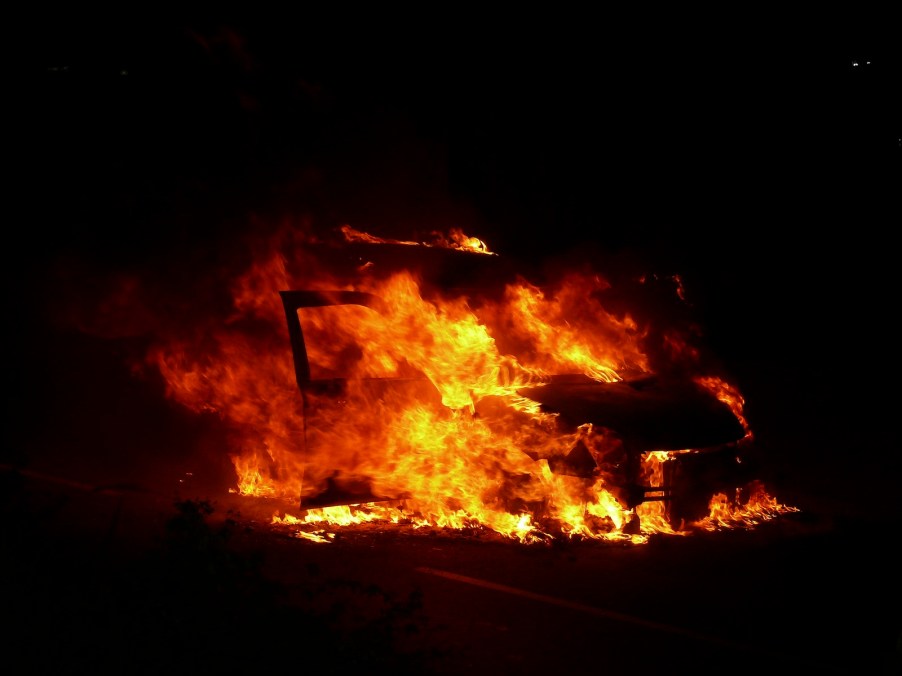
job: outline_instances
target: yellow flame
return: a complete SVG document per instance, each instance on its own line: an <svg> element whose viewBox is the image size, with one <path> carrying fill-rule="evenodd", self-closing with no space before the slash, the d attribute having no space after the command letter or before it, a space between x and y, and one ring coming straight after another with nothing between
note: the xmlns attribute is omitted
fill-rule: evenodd
<svg viewBox="0 0 902 676"><path fill-rule="evenodd" d="M485 242L475 237L468 236L459 228L452 228L447 236L439 232L433 232L433 242L419 242L413 241L381 238L358 230L346 224L339 229L347 242L361 242L373 244L396 244L414 246L438 247L484 254L495 255L489 249Z"/></svg>
<svg viewBox="0 0 902 676"><path fill-rule="evenodd" d="M756 480L751 482L745 489L737 488L732 499L724 493L716 493L709 502L710 514L693 524L696 528L712 531L714 530L741 527L749 528L771 520L781 515L799 511L799 509L791 506L783 505L769 494L762 483ZM748 497L743 500L743 493L747 493Z"/></svg>
<svg viewBox="0 0 902 676"><path fill-rule="evenodd" d="M644 542L653 533L681 534L668 523L665 501L648 501L631 510L621 501L620 491L603 472L581 477L552 473L549 460L564 457L580 442L597 462L617 451L617 440L601 429L568 430L517 391L552 374L582 374L600 382L620 382L625 372L643 374L652 372L642 341L649 335L631 316L609 313L597 298L609 285L600 275L575 272L542 289L521 278L507 285L498 297L426 294L413 271L379 277L361 269L357 279L337 279L300 243L281 235L232 283L233 315L224 324L199 326L196 333L158 344L148 356L166 379L168 395L191 409L218 415L227 429L239 494L306 502L333 481L365 482L373 496L384 496L384 502L307 510L299 525L277 516L274 524L313 526L348 526L373 521L455 529L483 528L522 542L538 542L557 536ZM297 391L280 289L352 290L369 292L384 301L378 309L357 305L298 309L313 380L323 386ZM711 514L694 525L700 530L759 519L790 509L774 503L762 490L740 508L723 496L712 497ZM697 381L729 405L750 436L742 411L744 401L735 387L707 375ZM641 479L647 487L663 489L663 468L673 455L648 452L641 457ZM487 253L485 243L455 230L438 245ZM370 243L418 244L378 239L347 226L341 229L347 239ZM637 516L640 532L626 531Z"/></svg>

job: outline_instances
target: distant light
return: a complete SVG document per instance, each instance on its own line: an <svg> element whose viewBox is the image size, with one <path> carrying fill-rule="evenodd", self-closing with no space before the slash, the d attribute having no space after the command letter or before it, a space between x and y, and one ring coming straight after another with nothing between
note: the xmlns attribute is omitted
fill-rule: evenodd
<svg viewBox="0 0 902 676"><path fill-rule="evenodd" d="M852 64L853 67L858 67L859 65L860 64L856 61L853 61Z"/></svg>
<svg viewBox="0 0 902 676"><path fill-rule="evenodd" d="M123 69L119 71L121 76L126 76L128 75L128 71L126 69Z"/></svg>

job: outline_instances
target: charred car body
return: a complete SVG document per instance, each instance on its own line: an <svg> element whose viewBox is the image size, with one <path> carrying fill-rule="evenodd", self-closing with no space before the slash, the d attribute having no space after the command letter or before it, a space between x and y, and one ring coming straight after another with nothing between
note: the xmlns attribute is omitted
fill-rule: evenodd
<svg viewBox="0 0 902 676"><path fill-rule="evenodd" d="M653 501L665 505L666 517L674 526L705 515L712 492L734 488L749 479L739 457L751 434L735 408L698 374L682 367L653 368L654 363L642 371L608 379L577 371L544 372L514 383L505 391L527 408L551 420L568 446L549 449L524 444L519 450L532 462L544 461L552 473L590 484L601 478L627 511ZM444 397L428 375L413 367L399 376L373 377L318 371L311 342L329 320L323 314L312 332L304 329L304 313L351 307L367 308L366 312L391 314L393 300L348 283L344 288L284 289L280 293L287 323L296 384L301 395L306 447L317 443L317 425L337 426L333 405L370 405L375 415L395 405L397 392L404 391L404 400L419 399L440 407ZM474 298L495 295L522 274L500 258L480 252L396 243L356 243L320 250L341 279L353 279L363 271L387 276L398 270L413 271L426 293L439 292L475 305ZM408 491L386 493L363 472L348 471L343 462L329 468L329 451L310 454L317 478L300 496L301 509L413 497ZM475 396L471 414L491 422L497 409L495 397L489 393ZM652 484L642 465L650 453L667 454L662 473ZM600 452L584 431L590 430L616 440L616 452ZM647 277L636 284L647 294L661 292ZM618 304L616 290L606 286L613 307ZM354 359L357 353L346 346L338 351ZM363 400L350 394L366 389ZM361 447L356 451L366 456L371 450ZM371 443L381 443L376 434Z"/></svg>

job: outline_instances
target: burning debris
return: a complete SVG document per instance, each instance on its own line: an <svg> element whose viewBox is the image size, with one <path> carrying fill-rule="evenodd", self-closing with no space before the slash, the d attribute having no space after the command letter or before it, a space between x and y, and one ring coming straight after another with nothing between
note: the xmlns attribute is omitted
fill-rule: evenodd
<svg viewBox="0 0 902 676"><path fill-rule="evenodd" d="M685 303L679 279L638 278L627 293L593 270L575 268L537 280L529 278L482 242L458 231L423 242L386 240L346 227L330 240L291 228L277 233L232 282L230 314L218 323L199 322L189 333L156 342L146 358L164 376L169 396L195 412L215 412L229 432L229 452L238 479L234 490L244 496L277 499L300 510L297 517L278 512L272 521L289 525L373 521L457 529L479 527L525 542L561 537L644 541L653 533L686 534L694 530L747 525L789 510L743 473L742 455L753 436L742 414L742 395L708 366L692 322L660 321L647 299L665 297L674 307Z"/></svg>

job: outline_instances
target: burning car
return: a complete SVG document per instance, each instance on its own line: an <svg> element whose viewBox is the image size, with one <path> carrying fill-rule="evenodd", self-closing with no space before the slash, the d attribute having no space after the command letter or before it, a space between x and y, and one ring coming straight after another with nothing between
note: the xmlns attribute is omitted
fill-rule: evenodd
<svg viewBox="0 0 902 676"><path fill-rule="evenodd" d="M702 369L703 359L686 326L654 326L623 310L623 297L599 274L576 269L540 287L477 241L460 233L437 244L384 240L345 227L340 244L307 243L303 285L278 289L290 346L300 425L290 432L295 443L289 454L249 467L237 462L244 493L260 493L261 486L279 484L296 492L299 507L309 513L337 506L365 506L375 517L456 528L478 525L523 540L552 532L593 537L642 537L652 532L681 532L692 524L706 526L717 512L778 505L744 471L741 452L752 436L742 413L742 396L723 379ZM679 280L645 277L632 281L648 297L668 288L671 302L681 303ZM293 275L283 266L283 282Z"/></svg>

